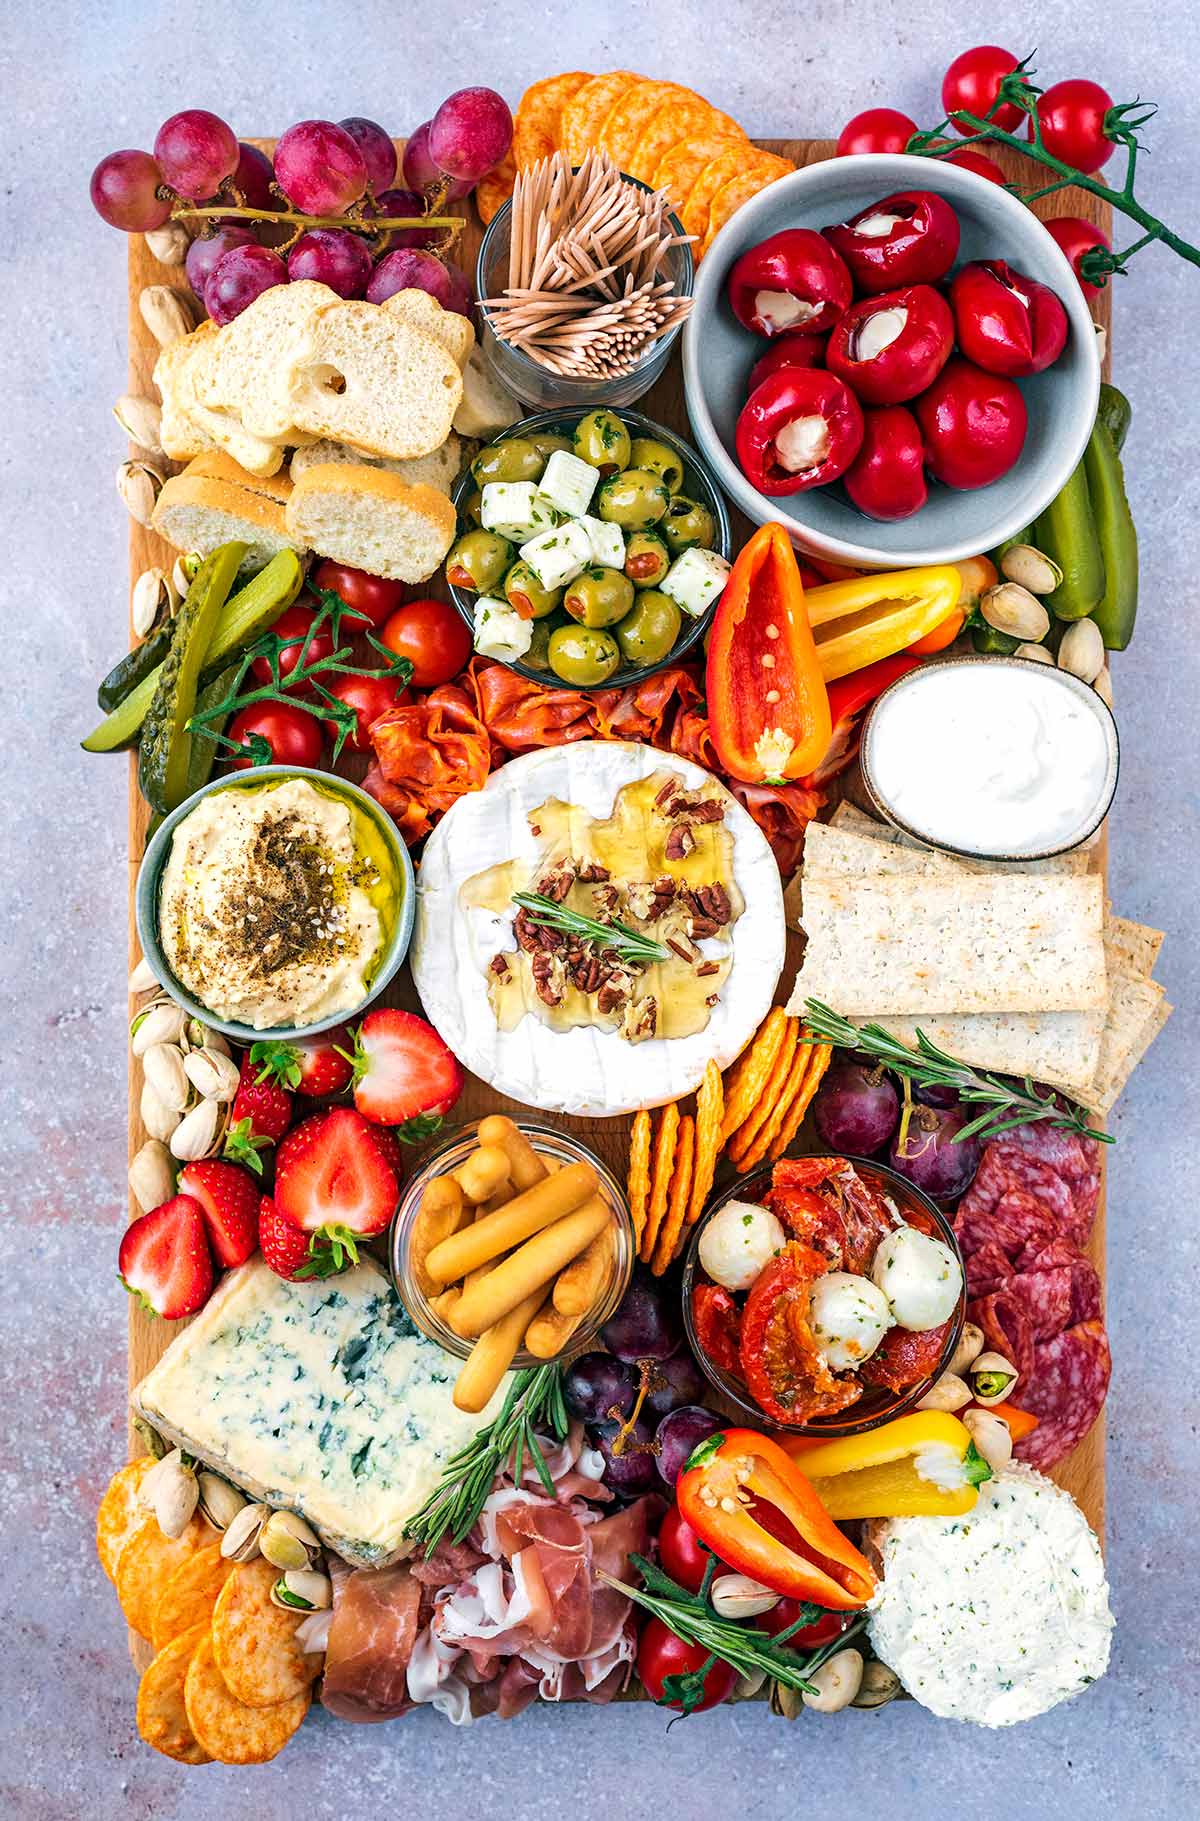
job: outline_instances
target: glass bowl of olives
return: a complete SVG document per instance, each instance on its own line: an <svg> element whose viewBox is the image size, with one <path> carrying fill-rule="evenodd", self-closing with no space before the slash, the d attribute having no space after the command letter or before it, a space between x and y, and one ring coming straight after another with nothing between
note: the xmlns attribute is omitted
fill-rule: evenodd
<svg viewBox="0 0 1200 1821"><path fill-rule="evenodd" d="M479 452L453 491L459 532L446 560L446 577L453 602L472 632L474 649L535 681L578 689L625 687L683 659L702 639L728 572L732 536L727 507L705 463L677 434L635 412L601 407L586 411L548 411L523 419Z"/></svg>

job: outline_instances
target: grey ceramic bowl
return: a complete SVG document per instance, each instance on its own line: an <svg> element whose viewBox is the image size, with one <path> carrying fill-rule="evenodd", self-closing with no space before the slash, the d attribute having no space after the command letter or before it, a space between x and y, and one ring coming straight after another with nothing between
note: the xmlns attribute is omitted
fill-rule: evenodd
<svg viewBox="0 0 1200 1821"><path fill-rule="evenodd" d="M773 183L736 213L716 239L699 270L693 311L684 329L683 354L687 407L695 441L733 501L758 525L775 519L787 525L799 547L828 560L869 567L900 567L952 562L987 550L1026 527L1057 494L1080 460L1095 417L1101 372L1095 334L1085 299L1065 256L1031 211L1000 185L942 161L899 154L846 156L811 165ZM908 519L884 524L860 514L836 488L819 488L782 498L767 498L744 479L734 454L734 428L745 398L749 369L770 343L741 327L726 302L726 281L735 259L770 235L793 227L819 228L842 221L892 192L927 189L945 197L958 215L962 232L959 262L998 257L1052 288L1063 301L1071 325L1067 345L1054 366L1020 383L1028 410L1028 431L1022 458L1008 474L988 487L964 493L933 484L925 508Z"/></svg>
<svg viewBox="0 0 1200 1821"><path fill-rule="evenodd" d="M135 898L136 925L143 955L164 990L188 1012L209 1027L240 1043L310 1036L337 1027L366 1008L381 993L399 969L409 946L415 914L415 883L412 862L402 838L387 814L368 794L349 781L324 771L291 766L263 766L210 781L163 820L147 847L138 875ZM306 1026L259 1028L219 1018L181 986L166 961L159 937L159 885L176 827L202 800L218 792L284 778L301 778L346 797L376 825L394 860L401 888L395 925L365 997L359 1005Z"/></svg>

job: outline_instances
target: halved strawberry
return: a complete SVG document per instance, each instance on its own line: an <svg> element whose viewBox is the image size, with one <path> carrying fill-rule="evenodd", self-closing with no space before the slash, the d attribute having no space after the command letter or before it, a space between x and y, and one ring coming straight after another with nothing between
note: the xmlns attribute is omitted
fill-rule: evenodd
<svg viewBox="0 0 1200 1821"><path fill-rule="evenodd" d="M260 1070L246 1053L241 1062L239 1084L230 1111L230 1119L223 1146L224 1157L250 1168L256 1175L261 1175L263 1166L259 1151L266 1146L277 1144L291 1127L293 1116L292 1095L274 1081L259 1079Z"/></svg>
<svg viewBox="0 0 1200 1821"><path fill-rule="evenodd" d="M409 1012L387 1008L369 1012L355 1033L353 1094L356 1108L365 1118L382 1125L404 1126L409 1121L443 1116L454 1104L463 1088L463 1068L430 1023Z"/></svg>
<svg viewBox="0 0 1200 1821"><path fill-rule="evenodd" d="M350 1084L353 1074L353 1064L345 1052L351 1040L343 1026L314 1037L287 1042L265 1041L252 1045L249 1054L250 1062L258 1068L257 1080L274 1082L290 1090L312 1098L329 1096L339 1093Z"/></svg>
<svg viewBox="0 0 1200 1821"><path fill-rule="evenodd" d="M198 1202L203 1213L213 1254L218 1265L228 1269L242 1264L253 1254L257 1244L257 1216L260 1190L248 1171L231 1162L208 1158L187 1163L179 1177L179 1188Z"/></svg>
<svg viewBox="0 0 1200 1821"><path fill-rule="evenodd" d="M276 1275L291 1281L321 1278L334 1274L349 1261L343 1249L343 1266L335 1264L331 1248L321 1235L306 1233L268 1197L262 1196L258 1208L258 1239L264 1261Z"/></svg>
<svg viewBox="0 0 1200 1821"><path fill-rule="evenodd" d="M200 1204L188 1194L179 1194L135 1220L124 1233L119 1250L119 1277L125 1288L151 1313L173 1321L193 1314L205 1304L213 1286L213 1268L207 1240L204 1216Z"/></svg>
<svg viewBox="0 0 1200 1821"><path fill-rule="evenodd" d="M287 1136L277 1152L274 1198L280 1210L305 1232L328 1240L336 1268L341 1268L344 1255L357 1262L356 1240L373 1236L387 1226L399 1198L399 1181L366 1121L351 1108L335 1108L304 1121Z"/></svg>

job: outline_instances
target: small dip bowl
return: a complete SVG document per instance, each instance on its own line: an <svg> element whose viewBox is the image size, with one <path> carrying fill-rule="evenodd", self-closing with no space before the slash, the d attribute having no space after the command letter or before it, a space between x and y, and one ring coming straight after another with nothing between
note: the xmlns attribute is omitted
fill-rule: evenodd
<svg viewBox="0 0 1200 1821"><path fill-rule="evenodd" d="M379 805L357 785L322 770L283 766L263 766L210 781L166 817L149 842L138 875L135 896L136 926L144 957L164 990L195 1019L241 1044L306 1037L335 1028L361 1013L390 983L407 953L415 915L415 886L412 862L396 827ZM303 779L330 796L343 798L375 827L393 868L397 890L396 909L360 1004L306 1025L262 1028L219 1018L181 985L169 966L160 940L159 911L161 878L171 851L174 831L202 800L222 791L256 789L291 779Z"/></svg>
<svg viewBox="0 0 1200 1821"><path fill-rule="evenodd" d="M865 785L879 813L893 826L924 845L957 856L1001 863L1047 858L1078 847L1098 830L1114 798L1119 773L1119 739L1113 715L1094 689L1064 670L1023 658L972 654L945 658L905 674L879 696L866 719L861 746L861 767ZM972 789L964 744L948 726L943 732L936 720L938 700L951 695L962 719L957 733L969 739L971 725L981 726L985 700L1009 689L1014 709L1028 701L1041 722L1053 717L1070 732L1076 756L1091 763L1095 779L1080 778L1074 807L1038 828L1036 801L1014 799L1008 815L1029 827L1029 839L988 838L989 807L995 819L997 792L976 772L976 806L953 808L959 826L935 825L937 811L918 817L912 800L918 790L927 804L936 803L940 790ZM907 800L898 796L894 782L899 769L905 781ZM1019 763L1037 750L1032 741L1022 747ZM1061 774L1050 786L1063 784Z"/></svg>

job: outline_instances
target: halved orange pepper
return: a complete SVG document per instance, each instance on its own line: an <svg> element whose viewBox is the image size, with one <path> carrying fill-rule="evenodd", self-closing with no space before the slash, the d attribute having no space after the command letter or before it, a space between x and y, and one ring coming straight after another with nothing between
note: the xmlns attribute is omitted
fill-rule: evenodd
<svg viewBox="0 0 1200 1821"><path fill-rule="evenodd" d="M835 1610L853 1610L866 1604L877 1584L869 1563L834 1524L809 1480L776 1442L752 1430L732 1429L714 1434L696 1449L676 1484L676 1501L681 1516L722 1561L781 1595Z"/></svg>

